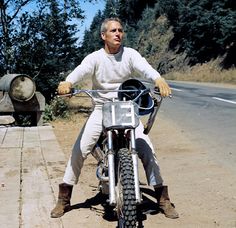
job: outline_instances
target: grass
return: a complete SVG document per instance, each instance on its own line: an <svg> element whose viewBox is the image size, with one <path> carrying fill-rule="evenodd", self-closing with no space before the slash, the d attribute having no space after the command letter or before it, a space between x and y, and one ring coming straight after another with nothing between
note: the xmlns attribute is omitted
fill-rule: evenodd
<svg viewBox="0 0 236 228"><path fill-rule="evenodd" d="M224 70L220 69L218 62L216 60L205 64L198 64L190 68L191 67L188 68L184 71L180 72L173 72L169 73L164 76L167 79L172 80L187 81L204 82L221 83L232 84L236 85L236 68L232 68L228 70Z"/></svg>

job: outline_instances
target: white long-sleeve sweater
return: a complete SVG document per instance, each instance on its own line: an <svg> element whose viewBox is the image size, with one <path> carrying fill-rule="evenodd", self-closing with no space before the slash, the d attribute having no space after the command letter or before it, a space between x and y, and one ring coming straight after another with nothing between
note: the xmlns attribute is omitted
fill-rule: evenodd
<svg viewBox="0 0 236 228"><path fill-rule="evenodd" d="M136 50L126 47L121 47L120 51L116 54L108 54L103 48L88 55L81 63L67 76L66 81L70 82L74 85L78 84L84 77L92 77L92 85L93 89L105 90L106 89L118 89L121 83L130 78L132 78L133 73L137 73L143 78L154 81L161 76ZM114 93L99 93L99 96L109 98L116 96Z"/></svg>

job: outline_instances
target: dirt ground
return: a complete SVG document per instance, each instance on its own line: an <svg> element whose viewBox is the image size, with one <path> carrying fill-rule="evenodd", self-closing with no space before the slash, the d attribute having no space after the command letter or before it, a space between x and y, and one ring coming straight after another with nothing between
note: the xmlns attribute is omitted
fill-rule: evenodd
<svg viewBox="0 0 236 228"><path fill-rule="evenodd" d="M155 202L152 196L153 191L148 191L148 186L142 186L146 193L144 195L144 204L142 208L143 213L142 222L139 227L198 227L236 227L236 174L214 161L209 154L197 145L188 134L175 123L170 122L160 111L154 127L151 131L150 136L154 145L160 165L163 178L169 187L169 193L171 200L175 205L181 218L173 220L166 218L163 214L159 213L155 210ZM103 208L99 198L96 202L98 192L96 188L98 183L95 176L96 161L90 156L85 162L79 182L75 189L79 191L79 198L72 199L72 204L78 204L84 202L88 203L87 207L77 209L76 213L79 217L81 224L91 224L91 219L95 217L96 224L88 225L83 227L115 227L114 218L110 215L106 216L107 211ZM57 120L51 123L54 129L55 134L67 158L69 157L74 142L80 129L89 114L81 112L74 115L68 120ZM144 174L141 170L141 181L146 182Z"/></svg>

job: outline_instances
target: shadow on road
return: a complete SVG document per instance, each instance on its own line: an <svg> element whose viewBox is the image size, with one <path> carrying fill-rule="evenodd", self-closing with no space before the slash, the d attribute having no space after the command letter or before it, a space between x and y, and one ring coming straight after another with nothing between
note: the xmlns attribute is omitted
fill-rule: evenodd
<svg viewBox="0 0 236 228"><path fill-rule="evenodd" d="M112 221L117 221L117 217L116 212L113 207L109 205L108 200L108 195L105 195L100 192L93 196L95 197L90 198L85 201L81 203L75 204L71 206L70 210L74 210L82 208L88 208L91 210L95 211L100 214L102 214L103 219L104 219L111 222ZM145 188L143 187L141 188L142 198L142 203L137 207L138 219L138 227L140 228L145 226L142 225L143 221L147 219L147 215L155 215L159 213L160 213L160 211L158 207L154 198L155 196L155 192L149 188ZM93 206L100 205L104 208L100 209Z"/></svg>

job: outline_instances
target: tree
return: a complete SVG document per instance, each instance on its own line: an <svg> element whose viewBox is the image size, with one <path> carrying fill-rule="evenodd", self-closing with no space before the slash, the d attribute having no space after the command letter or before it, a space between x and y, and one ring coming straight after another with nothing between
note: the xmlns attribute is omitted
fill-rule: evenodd
<svg viewBox="0 0 236 228"><path fill-rule="evenodd" d="M99 10L97 14L94 17L90 26L89 30L85 30L85 31L82 44L80 51L83 57L96 50L97 50L103 46L103 41L101 40L100 33L100 26L102 22L104 19L104 17L101 11Z"/></svg>
<svg viewBox="0 0 236 228"><path fill-rule="evenodd" d="M107 0L103 12L99 11L95 16L91 25L89 29L86 30L84 36L82 45L80 50L83 54L85 56L93 51L94 51L101 47L103 43L100 38L100 26L102 22L105 18L115 17L119 17L122 21L124 25L126 32L125 44L134 47L135 45L137 35L138 23L142 16L142 12L144 11L146 7L153 7L156 1L157 0L150 0L146 1L142 0L134 0L130 1L118 0Z"/></svg>
<svg viewBox="0 0 236 228"><path fill-rule="evenodd" d="M135 28L136 30L137 28L137 22L141 19L142 15L142 13L148 5L148 7L154 7L156 0L134 0L128 1L122 0L118 0L117 3L118 10L118 14L122 21L130 26Z"/></svg>
<svg viewBox="0 0 236 228"><path fill-rule="evenodd" d="M11 71L12 68L12 64L14 64L14 38L16 35L16 31L14 31L15 25L15 21L23 7L32 2L32 0L26 0L16 1L10 0L8 1L0 0L0 46L1 50L0 55L0 61L2 65L1 70L4 71ZM11 12L10 10L11 7Z"/></svg>
<svg viewBox="0 0 236 228"><path fill-rule="evenodd" d="M114 17L118 17L119 15L118 1L116 0L107 0L105 6L103 13L103 17L106 18Z"/></svg>
<svg viewBox="0 0 236 228"><path fill-rule="evenodd" d="M1 66L0 71L1 76L7 72L26 73L35 78L38 89L43 92L47 99L50 98L50 94L54 91L59 80L63 77L61 73L70 70L73 66L74 60L79 58L77 54L76 38L74 36L78 29L73 19L83 20L83 12L79 6L79 1L71 0L60 1L52 0L44 0L40 1L34 0L23 1L17 0L12 0L8 1L0 0L0 44L1 48L0 59ZM27 8L29 4L33 4L34 8L33 12L29 13Z"/></svg>
<svg viewBox="0 0 236 228"><path fill-rule="evenodd" d="M231 60L234 55L236 31L236 5L234 1L230 0L192 0L188 1L172 0L159 0L157 9L161 15L161 13L166 14L172 26L175 35L170 45L173 48L178 48L179 52L186 52L191 60L192 64L198 63L198 62L202 63L216 57L226 55L226 60L229 55ZM234 57L234 61L230 63L234 65L236 61Z"/></svg>
<svg viewBox="0 0 236 228"><path fill-rule="evenodd" d="M49 7L50 11L44 15L41 26L40 33L41 38L38 43L40 49L35 49L35 53L37 57L32 65L37 67L35 76L37 77L35 79L39 89L48 99L55 90L59 82L64 79L63 73L66 73L70 69L74 68L75 60L77 57L77 50L76 43L77 39L73 37L76 31L75 25L67 24L65 18L68 18L68 16L65 12L60 10L58 4L56 0L51 0Z"/></svg>

